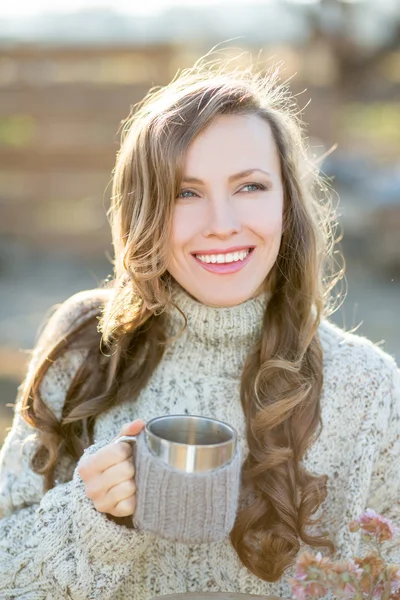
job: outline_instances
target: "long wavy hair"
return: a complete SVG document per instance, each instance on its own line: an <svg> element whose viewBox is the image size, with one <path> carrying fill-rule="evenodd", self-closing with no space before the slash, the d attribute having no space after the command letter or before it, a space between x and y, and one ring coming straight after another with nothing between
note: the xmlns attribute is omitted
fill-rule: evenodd
<svg viewBox="0 0 400 600"><path fill-rule="evenodd" d="M113 275L85 298L78 317L63 331L57 329L57 313L52 317L53 331L40 346L40 354L24 388L21 407L24 419L38 430L38 445L31 461L32 469L44 477L46 491L55 486L55 470L62 452L78 461L86 447L93 442L93 425L98 414L138 395L161 360L168 340L165 333L165 311L171 304L171 277L167 269L170 234L175 201L180 189L184 156L191 142L220 115L257 115L269 124L279 153L284 191L283 231L279 254L265 284L273 292L263 317L263 334L249 354L241 374L240 395L247 426L248 455L242 468L242 501L230 539L242 563L260 579L274 582L293 564L302 542L335 551L335 546L325 533L313 536L305 528L320 521L310 519L327 496L327 476L308 473L300 461L321 433L320 395L323 382L323 356L318 330L321 319L332 312L331 291L344 272L335 273L333 253L336 224L329 191L317 167L310 164L303 124L288 82L282 82L279 68L260 69L252 65L233 68L231 60L206 55L191 67L179 73L168 86L152 88L141 102L133 106L129 117L121 123L121 144L113 171L111 202L108 213L114 246ZM61 416L57 417L41 399L40 385L52 363L73 347L85 350L82 362L68 390Z"/></svg>

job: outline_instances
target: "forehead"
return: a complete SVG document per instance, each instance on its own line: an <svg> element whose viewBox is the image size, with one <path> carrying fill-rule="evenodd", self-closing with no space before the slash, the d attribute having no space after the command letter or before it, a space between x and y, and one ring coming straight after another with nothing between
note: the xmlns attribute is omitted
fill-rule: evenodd
<svg viewBox="0 0 400 600"><path fill-rule="evenodd" d="M236 171L244 170L248 168L262 168L271 172L278 172L280 167L278 152L270 125L263 119L256 115L222 115L215 118L209 126L191 142L184 160L184 174L190 176L205 177L205 172L211 175L215 173L228 175Z"/></svg>

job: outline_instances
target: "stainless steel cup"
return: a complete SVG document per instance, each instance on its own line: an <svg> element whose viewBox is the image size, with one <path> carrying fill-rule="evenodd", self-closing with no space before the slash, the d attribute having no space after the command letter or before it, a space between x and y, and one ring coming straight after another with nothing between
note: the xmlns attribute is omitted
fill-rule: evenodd
<svg viewBox="0 0 400 600"><path fill-rule="evenodd" d="M206 417L187 415L168 415L151 419L139 436L144 434L146 443L151 453L173 468L189 473L206 472L219 468L228 463L234 457L237 445L237 434L235 429L226 423L221 421ZM138 436L122 436L115 442L136 442Z"/></svg>
<svg viewBox="0 0 400 600"><path fill-rule="evenodd" d="M169 415L151 419L138 436L122 436L114 443L127 442L134 443L134 455L136 491L136 509L133 518L134 527L157 535L169 540L190 544L221 541L228 535L234 524L238 505L241 475L241 457L235 429L224 422L205 417L185 415Z"/></svg>

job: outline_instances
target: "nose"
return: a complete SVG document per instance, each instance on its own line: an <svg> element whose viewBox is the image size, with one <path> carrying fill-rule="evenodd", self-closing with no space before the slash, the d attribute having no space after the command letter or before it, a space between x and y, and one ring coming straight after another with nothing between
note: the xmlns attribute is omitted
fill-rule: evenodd
<svg viewBox="0 0 400 600"><path fill-rule="evenodd" d="M239 216L232 203L229 198L216 201L210 201L209 206L209 212L207 226L204 235L207 237L214 236L223 239L227 239L236 233L241 232L242 225Z"/></svg>

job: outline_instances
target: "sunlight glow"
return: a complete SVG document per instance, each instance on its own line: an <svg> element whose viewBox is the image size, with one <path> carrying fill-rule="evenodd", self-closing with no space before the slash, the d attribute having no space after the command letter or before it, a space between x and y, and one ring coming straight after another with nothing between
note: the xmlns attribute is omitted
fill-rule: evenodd
<svg viewBox="0 0 400 600"><path fill-rule="evenodd" d="M175 6L202 6L215 4L215 0L147 0L143 3L136 0L57 0L57 3L52 0L14 0L13 2L7 3L0 3L0 18L19 18L36 15L47 12L50 13L61 13L100 8L111 8L119 12L148 15L155 14L161 12L165 9ZM217 0L221 4L232 4L232 0ZM254 0L264 4L272 0ZM238 5L244 2L239 0Z"/></svg>

